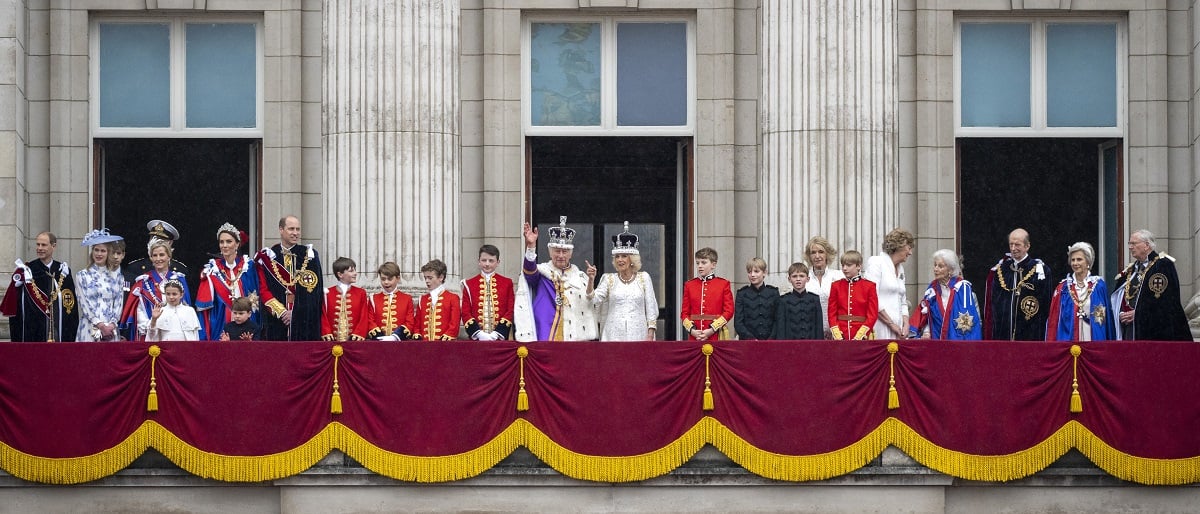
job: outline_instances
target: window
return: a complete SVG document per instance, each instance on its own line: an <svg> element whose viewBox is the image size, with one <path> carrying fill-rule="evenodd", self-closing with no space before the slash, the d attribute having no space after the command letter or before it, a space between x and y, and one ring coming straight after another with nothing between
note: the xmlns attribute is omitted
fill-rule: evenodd
<svg viewBox="0 0 1200 514"><path fill-rule="evenodd" d="M92 25L92 88L93 93L92 120L94 137L261 137L262 117L262 72L261 23L258 19L236 18L125 18L98 19Z"/></svg>
<svg viewBox="0 0 1200 514"><path fill-rule="evenodd" d="M589 133L637 133L690 135L694 113L694 32L691 21L607 17L603 18L529 20L526 26L524 114L527 133L534 135L553 135Z"/></svg>
<svg viewBox="0 0 1200 514"><path fill-rule="evenodd" d="M1124 134L1124 82L1122 77L1125 55L1123 21L1115 19L1048 17L1000 19L959 20L956 57L957 136L1018 136L1120 137Z"/></svg>

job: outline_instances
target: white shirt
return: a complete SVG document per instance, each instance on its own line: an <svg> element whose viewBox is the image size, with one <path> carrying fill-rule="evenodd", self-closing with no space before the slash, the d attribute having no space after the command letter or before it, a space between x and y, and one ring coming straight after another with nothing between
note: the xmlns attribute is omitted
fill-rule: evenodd
<svg viewBox="0 0 1200 514"><path fill-rule="evenodd" d="M905 280L903 265L896 266L888 253L881 253L867 259L862 274L864 278L875 283L878 300L879 312L886 312L893 323L899 325L904 329L902 325L909 312L909 304L906 297ZM876 339L884 339L905 338L906 334L897 334L891 330L881 317L876 323L874 328Z"/></svg>

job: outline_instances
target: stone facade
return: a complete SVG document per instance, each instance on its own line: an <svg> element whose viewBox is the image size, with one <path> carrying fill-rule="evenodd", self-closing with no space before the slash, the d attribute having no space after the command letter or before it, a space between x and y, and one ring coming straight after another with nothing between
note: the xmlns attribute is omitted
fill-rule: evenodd
<svg viewBox="0 0 1200 514"><path fill-rule="evenodd" d="M1200 265L1200 124L1196 5L1186 0L985 0L941 1L897 0L854 7L753 0L562 0L386 2L373 10L334 0L0 0L0 242L0 263L29 257L35 233L48 229L61 236L58 256L79 267L85 260L77 239L94 225L100 185L94 180L89 95L89 21L98 16L249 14L262 17L263 122L259 234L271 235L280 213L297 213L305 220L306 238L329 257L346 252L359 260L368 287L379 260L398 260L410 288L419 288L418 266L436 256L450 265L449 283L475 272L474 253L482 242L496 243L506 257L501 272L515 274L521 246L518 227L529 211L522 99L524 26L528 17L548 14L677 16L695 22L694 160L689 195L695 206L687 244L713 247L723 254L717 273L741 281L741 263L754 256L766 256L776 284L808 235L823 233L872 254L890 226L910 227L919 239L909 264L910 298L923 280L933 248L954 247L960 230L945 212L957 199L954 66L956 15L1120 15L1127 25L1124 227L1149 229L1159 235L1159 246L1175 256L1190 314L1196 320ZM870 210L852 225L832 217L804 216L786 207L813 198L821 213L849 203ZM844 36L837 41L798 35L797 24ZM388 19L415 29L408 37L385 37ZM820 55L856 49L841 65L820 62ZM798 117L797 106L805 101L829 116ZM362 50L379 61L369 66L350 57ZM380 83L379 67L391 64L397 75ZM822 75L826 81L792 79L798 72ZM826 153L834 147L855 159L831 159ZM681 269L690 269L690 256L679 255ZM399 205L386 206L388 195L398 195Z"/></svg>

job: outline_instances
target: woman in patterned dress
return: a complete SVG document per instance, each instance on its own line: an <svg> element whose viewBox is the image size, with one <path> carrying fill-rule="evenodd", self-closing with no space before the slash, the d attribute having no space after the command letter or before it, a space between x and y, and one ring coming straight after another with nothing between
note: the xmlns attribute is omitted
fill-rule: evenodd
<svg viewBox="0 0 1200 514"><path fill-rule="evenodd" d="M76 341L114 341L119 339L119 320L123 299L125 284L119 265L115 265L110 256L112 252L113 242L122 240L121 236L111 235L107 229L91 230L83 238L81 245L89 248L90 265L75 274L76 291L80 312Z"/></svg>

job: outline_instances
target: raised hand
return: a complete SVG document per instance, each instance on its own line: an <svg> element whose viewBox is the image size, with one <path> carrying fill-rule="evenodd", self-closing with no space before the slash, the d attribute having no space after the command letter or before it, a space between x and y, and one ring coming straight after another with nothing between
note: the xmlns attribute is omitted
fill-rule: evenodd
<svg viewBox="0 0 1200 514"><path fill-rule="evenodd" d="M527 249L536 248L538 237L538 232L537 228L531 228L531 225L526 221L523 225L523 236Z"/></svg>
<svg viewBox="0 0 1200 514"><path fill-rule="evenodd" d="M597 268L592 264L585 259L586 270L585 272L587 276L588 276L590 280L594 281L597 273Z"/></svg>

